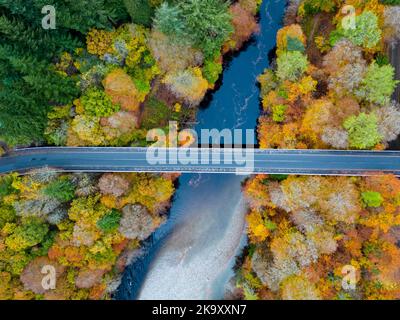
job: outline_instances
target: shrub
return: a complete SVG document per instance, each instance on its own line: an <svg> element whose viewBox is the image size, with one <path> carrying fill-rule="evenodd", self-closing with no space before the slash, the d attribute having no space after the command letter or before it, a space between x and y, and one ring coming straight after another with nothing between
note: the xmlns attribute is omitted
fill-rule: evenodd
<svg viewBox="0 0 400 320"><path fill-rule="evenodd" d="M286 80L295 81L299 79L303 74L307 70L309 63L306 56L300 52L296 51L291 52L286 52L280 55L277 59L277 70L276 74L280 80Z"/></svg>
<svg viewBox="0 0 400 320"><path fill-rule="evenodd" d="M361 197L364 204L368 207L380 207L382 204L384 199L383 198L379 192L367 191L361 193Z"/></svg>
<svg viewBox="0 0 400 320"><path fill-rule="evenodd" d="M352 116L347 119L343 124L344 128L348 131L349 137L349 145L354 148L361 149L366 149L374 147L378 143L380 142L382 138L378 131L377 117L373 114L368 114L362 113L357 116Z"/></svg>

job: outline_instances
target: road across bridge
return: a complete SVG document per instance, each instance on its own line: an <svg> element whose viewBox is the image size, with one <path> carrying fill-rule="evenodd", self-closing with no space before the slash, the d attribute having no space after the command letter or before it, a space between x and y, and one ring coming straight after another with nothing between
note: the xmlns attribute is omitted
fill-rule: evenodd
<svg viewBox="0 0 400 320"><path fill-rule="evenodd" d="M129 148L90 148L46 147L15 150L0 159L0 173L16 171L21 173L47 166L59 170L69 172L169 172L234 173L296 174L309 175L372 175L384 173L391 173L400 176L400 151L351 151L329 150L283 150L207 148L177 149ZM171 157L166 163L154 163L154 159L149 161L149 155L154 155L154 149L158 155L165 154ZM183 157L191 152L193 156L190 161ZM200 160L196 162L196 155Z"/></svg>

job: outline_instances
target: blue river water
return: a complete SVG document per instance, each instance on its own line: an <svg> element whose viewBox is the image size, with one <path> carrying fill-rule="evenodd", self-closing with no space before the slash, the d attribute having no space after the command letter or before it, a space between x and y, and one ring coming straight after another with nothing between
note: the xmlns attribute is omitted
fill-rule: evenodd
<svg viewBox="0 0 400 320"><path fill-rule="evenodd" d="M229 280L233 275L234 259L246 242L244 217L246 210L241 193L241 183L245 177L233 175L185 174L179 178L179 187L174 197L168 221L156 231L150 239L146 241L142 255L134 261L125 272L120 286L115 295L115 299L223 299ZM269 54L276 44L276 34L282 24L286 0L264 0L260 12L260 33L254 36L252 41L240 52L236 54L226 63L221 86L209 96L209 102L198 111L196 130L205 129L255 129L260 110L259 91L256 78L269 66Z"/></svg>

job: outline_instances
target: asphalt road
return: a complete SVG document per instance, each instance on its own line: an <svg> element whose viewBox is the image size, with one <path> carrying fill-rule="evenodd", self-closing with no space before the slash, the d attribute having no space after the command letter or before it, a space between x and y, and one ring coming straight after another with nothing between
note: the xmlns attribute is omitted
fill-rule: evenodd
<svg viewBox="0 0 400 320"><path fill-rule="evenodd" d="M171 163L161 164L149 164L146 148L33 148L17 150L7 156L0 158L0 173L5 173L15 171L23 173L31 169L37 169L45 166L68 172L171 172L234 173L238 173L295 174L344 175L371 175L379 172L392 173L400 176L400 151L350 151L328 150L272 150L246 149L249 153L246 164L235 161L241 159L234 156L242 153L244 149L213 149L202 163L194 164ZM227 163L223 161L212 161L212 156L223 159L223 152L232 151L232 163ZM173 155L178 149L168 149ZM254 158L250 153L254 151ZM167 149L156 149L166 151ZM202 149L208 151L212 149ZM250 171L245 169L250 167Z"/></svg>

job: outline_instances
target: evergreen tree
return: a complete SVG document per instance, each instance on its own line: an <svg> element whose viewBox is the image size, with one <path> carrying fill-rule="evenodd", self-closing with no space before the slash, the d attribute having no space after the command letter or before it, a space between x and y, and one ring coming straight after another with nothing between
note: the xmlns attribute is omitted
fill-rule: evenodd
<svg viewBox="0 0 400 320"><path fill-rule="evenodd" d="M175 37L178 42L187 42L197 48L201 49L207 58L211 58L220 51L221 47L233 31L232 21L232 17L229 11L230 2L223 0L187 0L175 1L168 1L162 5L156 10L154 22L155 22L155 28L170 36Z"/></svg>
<svg viewBox="0 0 400 320"><path fill-rule="evenodd" d="M154 14L154 9L149 1L150 0L123 0L125 6L127 11L131 17L133 23L143 25L147 27L150 27L152 22L152 18Z"/></svg>
<svg viewBox="0 0 400 320"><path fill-rule="evenodd" d="M54 0L50 2L46 0L0 0L0 138L12 146L19 144L28 145L32 143L39 143L43 141L43 134L47 121L47 113L52 106L70 103L79 93L74 77L65 77L55 72L53 65L59 55L65 51L70 52L83 45L85 34L92 28L110 28L117 23L127 20L127 14L122 0L80 0L72 1ZM42 28L42 20L45 16L42 12L42 8L49 4L54 6L56 10L56 29L46 30Z"/></svg>
<svg viewBox="0 0 400 320"><path fill-rule="evenodd" d="M7 8L12 15L23 16L24 20L29 23L32 27L41 27L42 20L44 16L41 11L44 6L49 5L53 5L56 11L56 24L58 30L60 28L70 30L74 30L84 34L88 32L91 28L110 28L117 23L127 19L127 14L123 4L123 0L77 0L73 1L57 0L47 1L49 0L0 0L0 6Z"/></svg>

